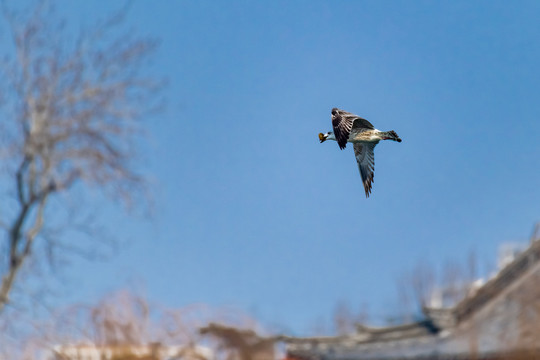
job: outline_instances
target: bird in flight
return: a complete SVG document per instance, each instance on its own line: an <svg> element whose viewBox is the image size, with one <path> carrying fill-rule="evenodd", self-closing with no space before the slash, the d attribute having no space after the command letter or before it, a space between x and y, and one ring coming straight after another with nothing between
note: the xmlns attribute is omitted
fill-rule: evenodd
<svg viewBox="0 0 540 360"><path fill-rule="evenodd" d="M331 114L333 132L319 133L319 139L321 143L327 140L333 140L338 142L340 149L345 149L347 142L353 143L354 151L365 190L366 197L369 197L371 192L374 174L374 149L380 140L391 140L401 142L401 140L395 131L382 131L375 129L373 125L368 121L354 114L333 107Z"/></svg>

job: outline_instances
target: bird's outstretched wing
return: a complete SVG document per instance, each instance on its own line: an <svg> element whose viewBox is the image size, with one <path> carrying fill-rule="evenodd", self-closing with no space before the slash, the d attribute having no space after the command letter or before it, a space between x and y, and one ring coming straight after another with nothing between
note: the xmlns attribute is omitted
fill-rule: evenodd
<svg viewBox="0 0 540 360"><path fill-rule="evenodd" d="M374 129L373 125L368 121L354 114L336 108L332 108L332 123L335 135L340 149L345 149L347 141L352 130L359 132L370 129Z"/></svg>
<svg viewBox="0 0 540 360"><path fill-rule="evenodd" d="M353 147L354 147L354 151L363 183L365 191L366 197L369 197L371 191L374 175L374 149L377 143L355 143Z"/></svg>

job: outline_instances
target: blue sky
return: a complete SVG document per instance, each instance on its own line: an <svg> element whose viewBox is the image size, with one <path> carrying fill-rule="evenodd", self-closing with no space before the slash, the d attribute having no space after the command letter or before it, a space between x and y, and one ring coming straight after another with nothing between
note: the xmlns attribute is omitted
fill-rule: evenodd
<svg viewBox="0 0 540 360"><path fill-rule="evenodd" d="M498 244L508 241L526 241L534 222L540 220L540 141L540 66L540 2L524 1L510 5L505 1L159 1L134 1L126 22L140 33L162 39L149 71L168 78L166 111L144 123L150 135L139 169L154 180L155 210L152 222L134 218L110 224L120 238L130 240L117 257L103 263L74 262L69 268L70 280L64 290L69 301L84 301L136 282L142 284L149 297L174 307L200 302L216 306L229 305L246 310L268 326L297 334L307 333L316 321L329 318L337 302L345 300L355 309L365 302L377 318L395 307L395 279L423 258L438 266L449 259L464 259L472 248L478 255L480 266L494 263ZM339 107L367 118L380 130L395 130L404 141L379 143L375 153L375 179L372 196L366 200L351 147L341 152L335 142L318 143L317 134L331 129L330 108ZM91 22L122 3L117 1L62 1L58 10L75 24Z"/></svg>

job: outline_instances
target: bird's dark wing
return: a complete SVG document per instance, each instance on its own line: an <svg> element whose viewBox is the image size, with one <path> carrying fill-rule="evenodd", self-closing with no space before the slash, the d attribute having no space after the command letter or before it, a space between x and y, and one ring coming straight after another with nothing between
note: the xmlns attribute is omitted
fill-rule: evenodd
<svg viewBox="0 0 540 360"><path fill-rule="evenodd" d="M361 131L369 130L373 130L374 126L367 120L363 118L354 115L352 115L356 117L353 120L353 124L352 131L363 132Z"/></svg>
<svg viewBox="0 0 540 360"><path fill-rule="evenodd" d="M331 115L332 121L333 130L340 149L345 149L346 145L349 135L352 129L353 122L351 117L345 116L342 115L343 111L336 108L334 108Z"/></svg>
<svg viewBox="0 0 540 360"><path fill-rule="evenodd" d="M332 111L332 123L335 135L340 149L344 149L350 134L353 129L358 132L362 132L363 130L374 129L373 125L366 120L354 114L335 108Z"/></svg>
<svg viewBox="0 0 540 360"><path fill-rule="evenodd" d="M377 143L355 143L353 147L354 147L354 151L363 183L365 191L366 197L369 197L371 191L374 175L374 149Z"/></svg>

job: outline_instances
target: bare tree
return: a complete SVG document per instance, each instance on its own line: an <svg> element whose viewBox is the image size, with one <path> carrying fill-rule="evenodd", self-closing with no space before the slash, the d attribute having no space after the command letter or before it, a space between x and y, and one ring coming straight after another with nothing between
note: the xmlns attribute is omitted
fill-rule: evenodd
<svg viewBox="0 0 540 360"><path fill-rule="evenodd" d="M336 305L334 309L333 319L335 331L337 335L343 335L348 334L354 331L354 327L355 323L354 316L348 304L343 301L339 301Z"/></svg>
<svg viewBox="0 0 540 360"><path fill-rule="evenodd" d="M53 354L57 359L74 360L89 358L91 352L94 359L104 354L115 360L141 359L154 360L165 358L181 358L185 360L234 359L240 350L252 354L264 353L272 343L271 338L260 338L252 329L257 329L257 325L252 318L237 310L229 308L213 308L200 303L180 308L170 308L148 300L145 296L126 290L121 290L107 295L95 304L77 304L61 309L57 309L49 319L36 325L36 330L26 343L18 344L19 348L8 353L6 358L26 360L35 359L38 353ZM3 353L0 347L0 359Z"/></svg>
<svg viewBox="0 0 540 360"><path fill-rule="evenodd" d="M133 168L135 143L140 133L139 120L154 109L159 82L140 73L148 56L152 54L157 44L154 40L135 37L132 32L123 32L121 26L126 9L122 9L104 21L73 36L73 32L57 14L47 0L34 3L30 10L16 12L4 7L3 13L11 31L11 47L2 64L2 119L0 123L2 135L0 154L4 168L1 184L8 195L8 206L3 205L0 220L6 235L1 258L0 311L9 303L13 287L28 260L53 259L50 254L60 246L77 248L51 229L48 233L47 224L58 223L58 215L70 196L96 190L129 206L137 194L141 194L143 180Z"/></svg>
<svg viewBox="0 0 540 360"><path fill-rule="evenodd" d="M440 284L437 285L444 294L444 300L443 306L450 306L454 305L465 297L469 289L470 285L474 279L470 279L468 274L465 271L469 264L465 266L458 262L454 261L447 261L444 265L442 271L442 278ZM472 261L470 258L468 262Z"/></svg>
<svg viewBox="0 0 540 360"><path fill-rule="evenodd" d="M348 303L344 301L339 301L336 305L334 309L333 319L334 325L334 330L337 335L344 335L354 333L357 325L365 323L368 319L367 305L362 303L362 305L357 313L353 311Z"/></svg>
<svg viewBox="0 0 540 360"><path fill-rule="evenodd" d="M445 262L443 266L438 268L426 261L419 261L410 271L402 273L396 282L397 298L399 302L400 316L402 321L409 322L420 315L424 307L451 307L464 298L473 289L473 285L477 278L477 258L474 251L470 251L466 260L462 262L450 260Z"/></svg>
<svg viewBox="0 0 540 360"><path fill-rule="evenodd" d="M530 238L530 242L540 240L540 222L537 222L533 227Z"/></svg>
<svg viewBox="0 0 540 360"><path fill-rule="evenodd" d="M400 314L393 315L401 318L400 322L408 322L412 321L427 303L432 292L436 284L436 275L434 266L426 261L419 261L411 271L402 273L396 280L397 299L399 303L399 307Z"/></svg>
<svg viewBox="0 0 540 360"><path fill-rule="evenodd" d="M432 265L425 261L419 261L413 269L410 277L411 287L417 304L420 304L420 306L425 306L429 299L429 297L435 285L436 279L434 268Z"/></svg>

